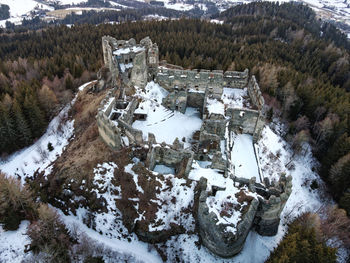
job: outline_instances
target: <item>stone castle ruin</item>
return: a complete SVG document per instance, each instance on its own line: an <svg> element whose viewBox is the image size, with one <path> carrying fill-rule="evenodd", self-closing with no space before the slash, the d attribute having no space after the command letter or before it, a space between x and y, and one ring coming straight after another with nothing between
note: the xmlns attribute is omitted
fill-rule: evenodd
<svg viewBox="0 0 350 263"><path fill-rule="evenodd" d="M223 257L231 257L240 251L250 230L254 229L261 235L276 235L280 220L280 215L291 192L291 177L281 176L279 182L271 182L261 174L254 144L259 140L264 124L264 116L263 111L264 101L255 77L249 75L247 68L244 72L213 70L186 70L178 66L159 61L158 46L147 37L141 40L138 45L133 38L127 41L105 36L102 39L103 54L105 66L98 73L99 80L94 89L100 90L109 87L109 93L102 103L97 115L97 123L100 136L107 145L116 150L131 146L140 146L148 149L145 167L153 172L158 167L167 167L177 176L199 181L200 193L196 218L203 244L212 252ZM242 139L248 141L256 168L252 177L241 176L240 169L241 165L237 165L235 149ZM190 119L189 129L194 122L199 123L188 136L186 134L171 141L166 136L168 132L161 133L161 129L167 129L166 124L179 119L180 127L182 120ZM202 177L200 168L232 182L233 188L221 184L217 181ZM229 192L223 204L231 204L235 202L235 206L228 206L218 214L214 210L215 198ZM222 223L223 218L233 218L235 213L239 213L238 221ZM177 127L171 132L176 134ZM152 129L152 125L160 129ZM161 141L162 136L167 139ZM194 163L199 164L195 168Z"/></svg>

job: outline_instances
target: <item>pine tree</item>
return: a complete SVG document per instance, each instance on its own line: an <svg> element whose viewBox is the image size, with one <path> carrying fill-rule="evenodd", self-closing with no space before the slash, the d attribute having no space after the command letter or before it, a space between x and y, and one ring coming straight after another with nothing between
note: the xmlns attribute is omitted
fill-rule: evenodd
<svg viewBox="0 0 350 263"><path fill-rule="evenodd" d="M22 147L29 145L32 141L32 137L30 129L24 117L20 106L16 99L15 98L13 105L13 110L15 122L17 136L16 136L18 143L19 146Z"/></svg>
<svg viewBox="0 0 350 263"><path fill-rule="evenodd" d="M33 138L37 138L41 136L44 129L45 129L46 125L45 119L43 114L38 106L37 101L34 96L28 93L27 93L25 97L23 107L26 118L29 124L30 128Z"/></svg>
<svg viewBox="0 0 350 263"><path fill-rule="evenodd" d="M0 148L2 153L9 153L18 148L17 142L16 139L16 133L15 124L11 114L12 100L7 94L3 100L0 104L0 131L1 135L0 142Z"/></svg>

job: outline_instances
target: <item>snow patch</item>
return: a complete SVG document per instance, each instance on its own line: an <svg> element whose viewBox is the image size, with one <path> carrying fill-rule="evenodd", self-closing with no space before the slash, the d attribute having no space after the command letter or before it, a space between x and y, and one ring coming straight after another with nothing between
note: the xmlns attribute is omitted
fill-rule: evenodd
<svg viewBox="0 0 350 263"><path fill-rule="evenodd" d="M4 231L0 225L0 261L3 262L20 263L32 253L24 253L24 246L30 243L30 238L26 235L27 229L30 223L29 221L22 221L19 227L16 231Z"/></svg>

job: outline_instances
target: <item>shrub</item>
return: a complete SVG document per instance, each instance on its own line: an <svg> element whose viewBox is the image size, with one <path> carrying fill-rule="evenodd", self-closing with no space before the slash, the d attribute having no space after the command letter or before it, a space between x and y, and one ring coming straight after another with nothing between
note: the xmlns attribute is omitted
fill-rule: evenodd
<svg viewBox="0 0 350 263"><path fill-rule="evenodd" d="M47 146L47 147L50 152L54 150L54 148L51 142L49 142Z"/></svg>
<svg viewBox="0 0 350 263"><path fill-rule="evenodd" d="M313 180L311 184L310 183L310 187L313 191L314 190L319 188L319 186L316 180Z"/></svg>
<svg viewBox="0 0 350 263"><path fill-rule="evenodd" d="M21 182L19 180L9 177L11 178L6 177L5 175L0 173L0 223L2 223L5 230L16 230L20 224L21 220L27 219L32 220L35 216L35 206L32 195L26 186L21 186Z"/></svg>
<svg viewBox="0 0 350 263"><path fill-rule="evenodd" d="M61 221L57 213L52 209L45 204L41 204L38 210L38 220L32 223L28 228L27 235L31 238L31 242L28 251L32 251L37 254L41 252L46 254L50 256L50 262L70 262L69 250L75 242L75 241L71 236L69 232L65 226Z"/></svg>

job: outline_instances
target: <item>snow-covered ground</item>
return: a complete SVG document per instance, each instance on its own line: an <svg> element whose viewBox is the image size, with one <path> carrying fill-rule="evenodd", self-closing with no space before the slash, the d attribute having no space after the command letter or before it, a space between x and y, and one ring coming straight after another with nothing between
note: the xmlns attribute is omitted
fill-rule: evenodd
<svg viewBox="0 0 350 263"><path fill-rule="evenodd" d="M142 100L135 112L138 113L147 113L147 119L144 121L135 121L132 126L137 129L141 130L146 140L149 132L154 134L158 143L165 142L171 145L177 137L181 140L186 137L185 147L189 146L188 142L195 131L201 129L202 121L197 110L193 108L187 108L185 114L183 114L177 111L173 112L165 108L161 103L163 98L169 93L161 87L153 82L151 82L146 85L145 92L138 90L138 96L142 98Z"/></svg>
<svg viewBox="0 0 350 263"><path fill-rule="evenodd" d="M225 105L220 101L216 99L212 99L208 97L206 103L206 107L209 113L209 115L214 114L223 115L224 117L225 113Z"/></svg>
<svg viewBox="0 0 350 263"><path fill-rule="evenodd" d="M240 134L235 137L233 148L231 152L231 160L235 167L235 176L240 177L246 178L251 179L249 178L255 177L257 182L260 182L260 179L258 167L255 155L253 143L252 136L247 134Z"/></svg>
<svg viewBox="0 0 350 263"><path fill-rule="evenodd" d="M268 177L272 180L277 180L280 173L292 174L293 189L282 213L281 221L277 235L272 237L262 237L252 230L249 234L242 252L232 259L222 259L212 254L205 247L197 248L198 236L186 234L175 236L166 242L166 253L168 257L168 262L174 262L177 255L181 255L183 262L229 262L260 263L264 262L271 252L278 244L287 230L286 224L303 212L310 211L316 211L328 201L322 200L316 190L311 190L309 185L312 180L320 180L318 176L312 169L316 164L309 150L301 156L293 156L289 145L282 139L280 135L266 126L262 132L262 136L257 145L259 159L261 163L263 176ZM95 168L94 189L100 189L99 195L106 200L109 208L107 212L96 216L96 230L88 228L83 222L83 218L86 218L87 212L83 207L78 209L76 215L65 216L59 211L62 218L68 227L72 229L78 226L79 230L98 243L103 244L110 249L130 255L133 260L143 262L163 262L157 252L146 243L139 241L135 234L129 234L121 222L121 215L115 204L120 189L115 187L110 183L114 175L114 171L117 166L113 163L102 163ZM1 170L13 176L17 174L26 176L30 175L37 169L44 170L62 151L69 141L73 134L73 121L63 121L63 132L55 132L61 117L57 116L50 124L47 132L32 146L10 156L7 162L0 164ZM28 243L28 237L23 234L29 223L24 221L16 232L0 232L0 261L9 262L18 262L25 257L24 250L24 245ZM193 169L189 175L190 179L199 180L200 176L206 176L209 180L209 184L227 187L233 186L232 181L213 169L205 168L210 162L193 162ZM188 187L187 195L181 192L185 182L180 179L176 179L169 175L175 189L180 195L176 206L180 206L181 201L185 203L192 199L193 185ZM49 153L46 161L39 160L37 164L37 157L41 157L39 148L47 147L49 141L53 144L55 153ZM154 97L163 96L159 89L152 90ZM164 189L162 199L172 195ZM66 115L69 107L68 105L59 115ZM166 213L162 210L159 216L166 220ZM139 179L134 176L134 180L137 185ZM151 104L157 109L155 100ZM287 169L286 164L294 168ZM175 215L180 210L174 209ZM170 132L176 134L174 129ZM159 167L162 171L165 167Z"/></svg>
<svg viewBox="0 0 350 263"><path fill-rule="evenodd" d="M24 15L36 8L36 7L41 9L54 10L54 8L50 6L34 0L0 0L0 4L5 4L9 6L10 8L10 16L12 17L16 17Z"/></svg>
<svg viewBox="0 0 350 263"><path fill-rule="evenodd" d="M199 181L201 177L207 178L207 182L208 188L211 188L211 186L216 186L224 188L227 186L228 180L220 173L217 170L205 167L202 167L200 162L198 161L194 161L192 165L192 169L189 174L189 179L197 181Z"/></svg>
<svg viewBox="0 0 350 263"><path fill-rule="evenodd" d="M23 17L29 18L31 17L26 16L32 11L36 9L47 10L51 11L55 9L53 7L42 3L43 2L32 0L0 0L0 4L5 4L9 6L10 10L10 18L6 20L0 20L0 27L5 27L6 21L8 21L17 25L17 24L21 24Z"/></svg>
<svg viewBox="0 0 350 263"><path fill-rule="evenodd" d="M226 104L231 107L238 108L242 108L244 107L244 103L247 103L248 93L247 88L242 89L232 88L225 88L224 87L223 92L221 99L223 100L224 104Z"/></svg>
<svg viewBox="0 0 350 263"><path fill-rule="evenodd" d="M29 221L22 221L19 227L16 231L4 231L0 225L0 262L7 263L19 263L26 258L29 254L25 254L24 251L25 245L30 243L29 237L25 234L29 225Z"/></svg>
<svg viewBox="0 0 350 263"><path fill-rule="evenodd" d="M155 223L149 225L149 231L158 231L167 230L171 228L171 224L175 224L183 226L188 231L194 231L195 220L191 214L187 215L182 210L192 206L193 206L194 198L194 188L196 184L195 182L192 182L190 186L186 186L186 180L182 178L178 178L171 174L164 174L165 181L158 180L161 184L161 186L159 189L159 194L156 194L157 199L158 209L156 213ZM166 183L167 181L171 182L171 187Z"/></svg>
<svg viewBox="0 0 350 263"><path fill-rule="evenodd" d="M112 250L130 256L128 262L138 262L151 263L163 262L158 254L154 249L150 250L149 244L139 241L135 234L131 234L126 238L122 238L121 236L109 235L114 232L119 232L114 229L108 229L108 231L99 233L99 232L87 227L83 222L83 217L84 219L86 211L82 208L77 212L77 216L72 215L66 216L59 209L58 211L62 219L68 228L72 230L78 227L79 233L83 233L96 242L103 245ZM104 222L103 220L98 223L102 225ZM112 218L115 220L115 217ZM114 261L110 261L111 263Z"/></svg>

